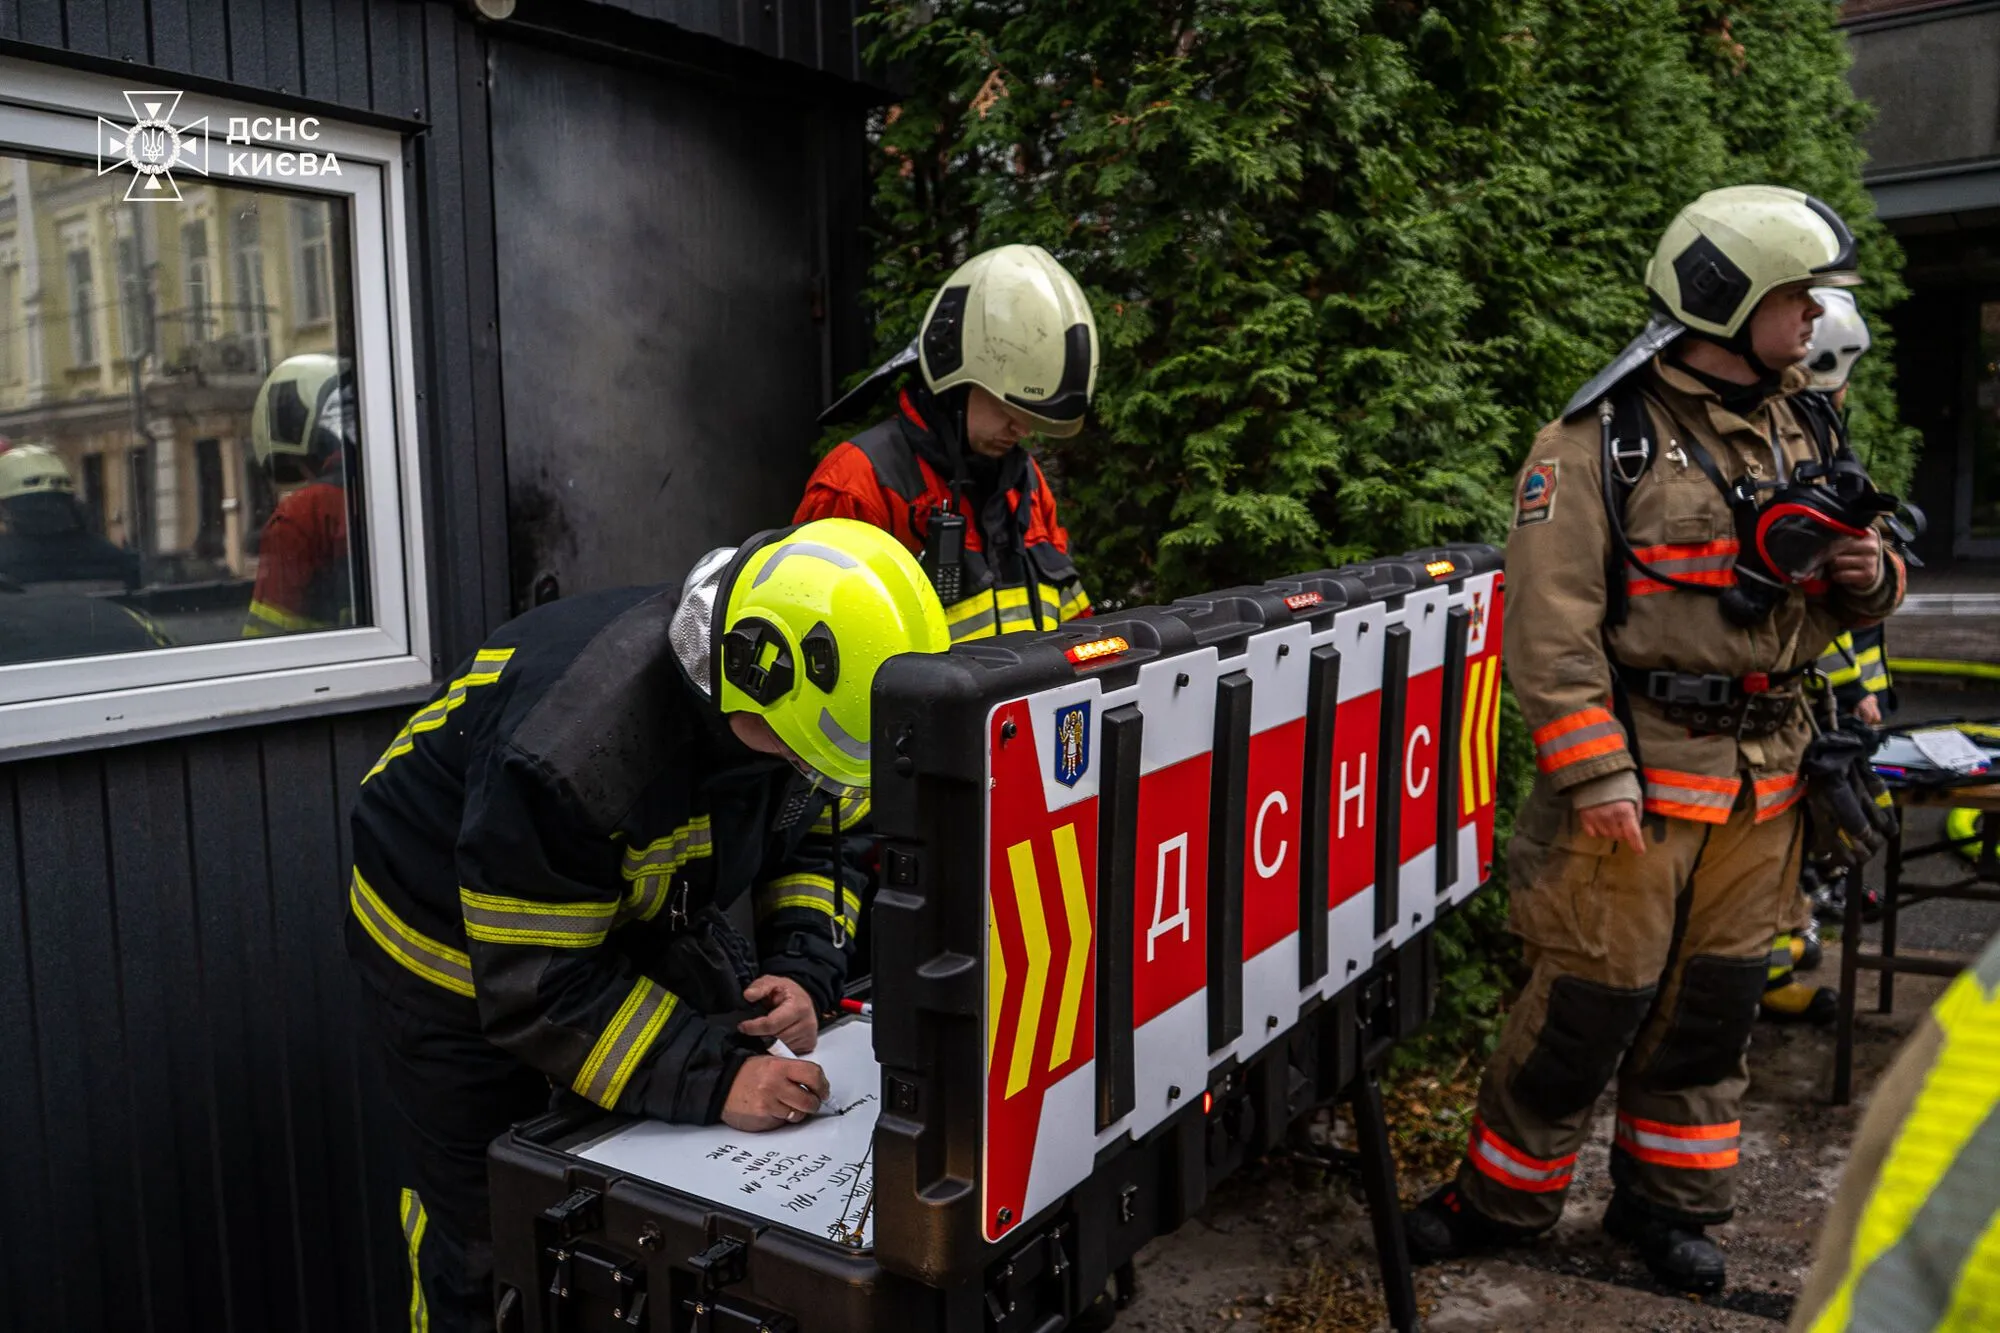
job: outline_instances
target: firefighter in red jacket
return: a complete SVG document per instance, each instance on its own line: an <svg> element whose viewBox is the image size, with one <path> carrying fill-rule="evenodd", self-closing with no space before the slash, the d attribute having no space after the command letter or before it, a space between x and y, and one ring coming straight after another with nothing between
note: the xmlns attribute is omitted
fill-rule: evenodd
<svg viewBox="0 0 2000 1333"><path fill-rule="evenodd" d="M842 420L894 380L903 380L895 415L834 448L814 472L793 521L851 517L890 532L918 557L944 602L953 642L1050 627L1090 612L1046 476L1022 442L1029 435L1074 436L1080 429L1094 388L1098 351L1094 317L1080 285L1049 253L1033 245L1005 245L976 256L955 271L933 299L916 340L823 414L821 423Z"/></svg>
<svg viewBox="0 0 2000 1333"><path fill-rule="evenodd" d="M353 624L355 575L349 560L349 480L355 462L355 389L352 365L326 353L307 353L288 358L273 370L261 387L252 412L252 446L258 463L284 492L265 525L259 542L257 575L243 633L244 637L263 637L337 628Z"/></svg>

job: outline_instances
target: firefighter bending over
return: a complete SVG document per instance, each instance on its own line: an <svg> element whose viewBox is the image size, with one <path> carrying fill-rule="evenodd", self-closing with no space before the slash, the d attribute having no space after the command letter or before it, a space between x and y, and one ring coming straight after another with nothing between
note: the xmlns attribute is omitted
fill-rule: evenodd
<svg viewBox="0 0 2000 1333"><path fill-rule="evenodd" d="M1602 1221L1666 1283L1695 1292L1721 1287L1723 1256L1703 1229L1732 1216L1747 1046L1765 981L1768 948L1797 893L1802 759L1810 737L1800 677L1836 633L1886 616L1903 595L1904 567L1871 526L1892 506L1840 452L1814 405L1796 396L1818 307L1808 289L1857 282L1852 234L1825 204L1792 190L1745 185L1703 194L1667 228L1646 275L1657 312L1642 334L1538 435L1520 474L1507 558L1509 674L1534 739L1539 774L1509 849L1512 923L1532 973L1485 1071L1466 1157L1456 1177L1405 1219L1415 1255L1436 1259L1542 1233L1557 1223L1598 1096L1617 1075L1614 1195Z"/></svg>
<svg viewBox="0 0 2000 1333"><path fill-rule="evenodd" d="M840 794L869 786L870 683L887 657L949 646L942 609L916 561L885 533L846 519L769 532L703 557L680 585L601 592L553 602L504 625L402 729L364 779L353 820L355 854L347 935L398 1112L407 1184L400 1203L417 1285L411 1299L437 1333L494 1327L485 1148L511 1124L542 1112L553 1088L607 1110L760 1132L803 1119L828 1092L817 1065L763 1053L773 1037L802 1054L815 1048L819 1016L836 1009L846 979L868 842L830 807ZM723 911L747 893L755 911L754 941L732 928Z"/></svg>
<svg viewBox="0 0 2000 1333"><path fill-rule="evenodd" d="M1029 435L1074 436L1080 429L1094 389L1098 348L1094 317L1080 285L1050 254L1036 246L1008 245L981 253L956 270L933 299L917 339L821 416L822 424L846 419L891 382L903 379L895 415L834 448L815 470L793 520L851 517L890 532L921 560L940 593L954 641L1053 627L1090 611L1047 478L1022 441Z"/></svg>

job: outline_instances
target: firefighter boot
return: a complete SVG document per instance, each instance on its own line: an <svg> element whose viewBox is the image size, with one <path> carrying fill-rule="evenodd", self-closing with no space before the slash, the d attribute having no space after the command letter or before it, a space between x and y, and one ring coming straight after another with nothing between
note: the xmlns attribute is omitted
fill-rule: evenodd
<svg viewBox="0 0 2000 1333"><path fill-rule="evenodd" d="M1800 1022L1823 1025L1833 1022L1838 1015L1838 992L1830 988L1808 986L1795 977L1795 961L1802 953L1797 944L1798 936L1780 934L1772 945L1766 985L1760 1002L1760 1016L1775 1022Z"/></svg>
<svg viewBox="0 0 2000 1333"><path fill-rule="evenodd" d="M1659 1282L1683 1293L1711 1293L1722 1289L1727 1271L1721 1251L1702 1226L1658 1214L1622 1187L1615 1191L1603 1217L1603 1229L1615 1239L1632 1246Z"/></svg>
<svg viewBox="0 0 2000 1333"><path fill-rule="evenodd" d="M1405 1236L1413 1262L1428 1263L1460 1257L1504 1245L1521 1243L1533 1238L1534 1233L1497 1222L1480 1213L1464 1198L1455 1182L1445 1184L1404 1215Z"/></svg>

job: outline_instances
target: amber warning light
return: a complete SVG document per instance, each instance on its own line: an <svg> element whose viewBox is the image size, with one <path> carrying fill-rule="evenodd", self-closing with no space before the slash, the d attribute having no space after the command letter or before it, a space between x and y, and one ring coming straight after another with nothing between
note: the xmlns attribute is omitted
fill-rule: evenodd
<svg viewBox="0 0 2000 1333"><path fill-rule="evenodd" d="M1129 649L1129 643L1124 637L1109 637L1078 644L1066 650L1066 656L1073 665L1081 665L1123 654Z"/></svg>
<svg viewBox="0 0 2000 1333"><path fill-rule="evenodd" d="M1446 558L1428 562L1425 566L1427 574L1434 578L1441 578L1455 572L1455 564Z"/></svg>
<svg viewBox="0 0 2000 1333"><path fill-rule="evenodd" d="M1307 591L1286 596L1284 600L1289 609L1295 613L1305 611L1313 607L1320 605L1323 599L1321 594L1315 591Z"/></svg>

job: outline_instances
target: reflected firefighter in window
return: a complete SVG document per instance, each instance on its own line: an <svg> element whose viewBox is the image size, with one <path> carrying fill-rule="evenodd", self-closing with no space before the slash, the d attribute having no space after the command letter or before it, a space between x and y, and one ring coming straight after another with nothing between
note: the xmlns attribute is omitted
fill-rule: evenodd
<svg viewBox="0 0 2000 1333"><path fill-rule="evenodd" d="M1022 441L1030 435L1073 436L1080 430L1094 389L1099 348L1093 314L1080 286L1061 264L1038 246L1008 245L984 252L961 266L935 295L917 338L821 416L822 424L845 419L897 379L905 379L895 415L837 446L817 467L792 521L850 517L890 532L919 557L944 603L954 642L1015 631L1051 628L1090 611L1046 477Z"/></svg>
<svg viewBox="0 0 2000 1333"><path fill-rule="evenodd" d="M243 632L247 638L332 629L355 624L354 578L349 559L349 484L358 481L355 384L351 362L321 352L289 357L268 376L260 390L252 412L252 441L256 460L283 493L260 538L257 575Z"/></svg>
<svg viewBox="0 0 2000 1333"><path fill-rule="evenodd" d="M53 585L64 591L94 593L130 591L140 584L138 553L122 550L90 530L87 514L76 496L73 478L60 456L47 447L36 445L12 446L0 436L0 577L26 588Z"/></svg>

